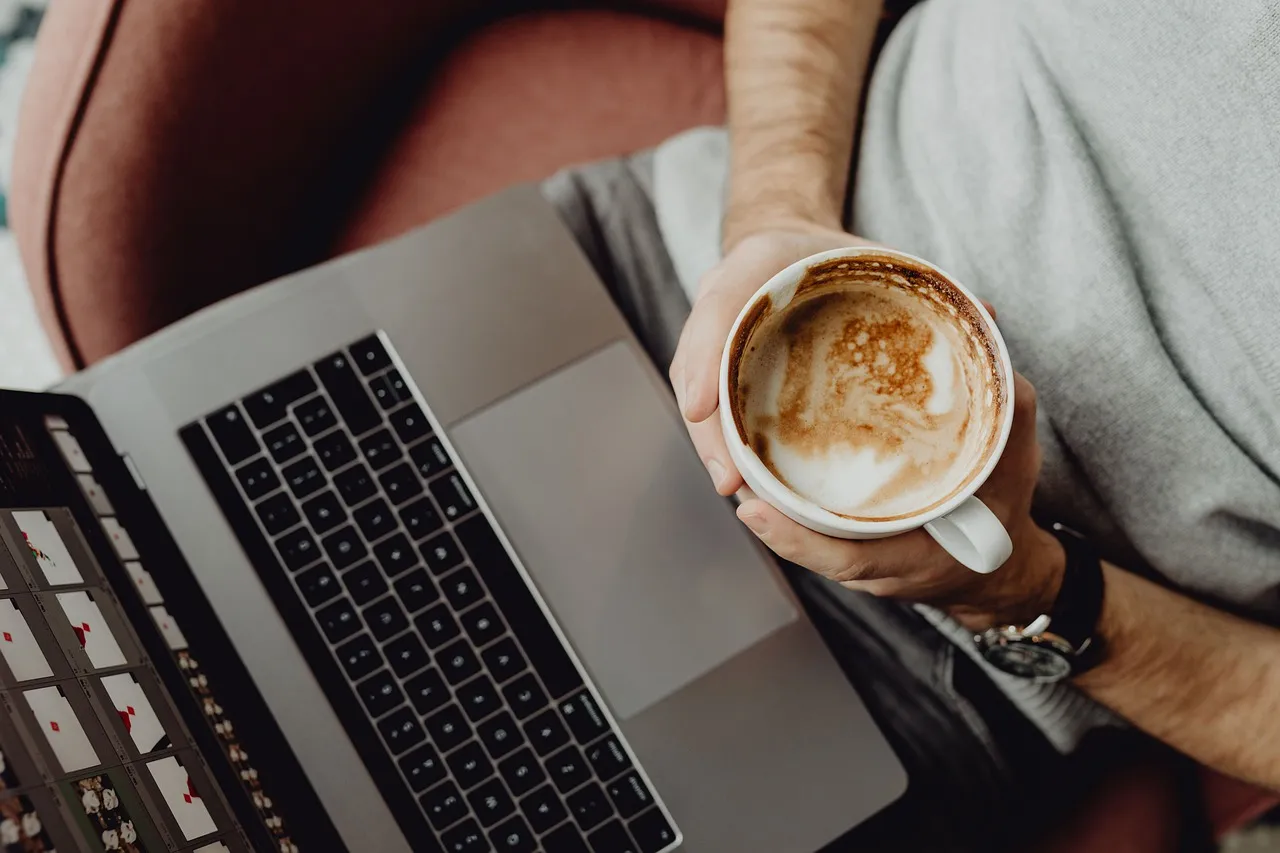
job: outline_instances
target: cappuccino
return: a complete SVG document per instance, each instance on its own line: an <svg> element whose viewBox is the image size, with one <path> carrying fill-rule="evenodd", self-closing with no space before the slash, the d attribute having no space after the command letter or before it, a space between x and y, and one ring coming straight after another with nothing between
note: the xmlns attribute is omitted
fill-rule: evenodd
<svg viewBox="0 0 1280 853"><path fill-rule="evenodd" d="M729 345L729 391L733 420L740 437L779 481L808 501L838 515L858 521L891 521L929 512L968 487L998 448L1009 395L992 329L964 294L937 272L888 255L862 254L820 262L810 267L786 305L776 311L770 298L759 300Z"/></svg>

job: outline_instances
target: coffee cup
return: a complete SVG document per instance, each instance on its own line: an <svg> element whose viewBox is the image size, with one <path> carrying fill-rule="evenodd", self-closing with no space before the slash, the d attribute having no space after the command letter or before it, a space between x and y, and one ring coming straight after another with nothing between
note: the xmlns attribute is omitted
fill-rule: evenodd
<svg viewBox="0 0 1280 853"><path fill-rule="evenodd" d="M722 429L733 461L754 493L800 524L826 535L847 539L877 539L923 528L956 560L975 572L992 573L1012 554L1012 541L1000 521L975 494L999 462L1012 425L1014 376L1006 345L984 305L953 277L920 258L883 248L857 247L819 253L785 268L762 286L741 311L727 340L719 376L719 409Z"/></svg>

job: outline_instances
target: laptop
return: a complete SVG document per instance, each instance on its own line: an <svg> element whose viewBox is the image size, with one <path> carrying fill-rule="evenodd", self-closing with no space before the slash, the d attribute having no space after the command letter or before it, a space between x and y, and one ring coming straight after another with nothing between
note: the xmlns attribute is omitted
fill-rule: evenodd
<svg viewBox="0 0 1280 853"><path fill-rule="evenodd" d="M67 380L55 394L0 394L0 752L0 842L21 850L545 853L811 853L898 798L907 782L899 763L771 560L709 486L666 387L562 223L534 187L507 191L396 240L287 277L204 311Z"/></svg>

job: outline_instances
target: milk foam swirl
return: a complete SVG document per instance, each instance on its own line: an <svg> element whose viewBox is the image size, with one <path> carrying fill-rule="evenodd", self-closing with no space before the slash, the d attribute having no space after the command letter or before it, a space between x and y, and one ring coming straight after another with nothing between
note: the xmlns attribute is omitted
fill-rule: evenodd
<svg viewBox="0 0 1280 853"><path fill-rule="evenodd" d="M804 498L835 513L861 520L890 520L925 512L957 492L982 468L996 443L1006 393L993 342L982 317L954 286L929 271L907 266L895 259L865 256L817 264L797 289L796 297L781 310L766 309L743 327L738 340L734 414L742 436L778 479Z"/></svg>

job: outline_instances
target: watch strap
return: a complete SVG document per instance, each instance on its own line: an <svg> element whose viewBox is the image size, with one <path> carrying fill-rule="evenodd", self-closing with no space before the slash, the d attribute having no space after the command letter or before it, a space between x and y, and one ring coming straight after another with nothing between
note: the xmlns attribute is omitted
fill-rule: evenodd
<svg viewBox="0 0 1280 853"><path fill-rule="evenodd" d="M1059 593L1049 614L1050 620L1049 630L1065 640L1081 655L1093 644L1102 609L1104 594L1104 579L1099 551L1087 539L1061 524L1054 523L1048 529L1062 545L1066 556L1064 575Z"/></svg>

